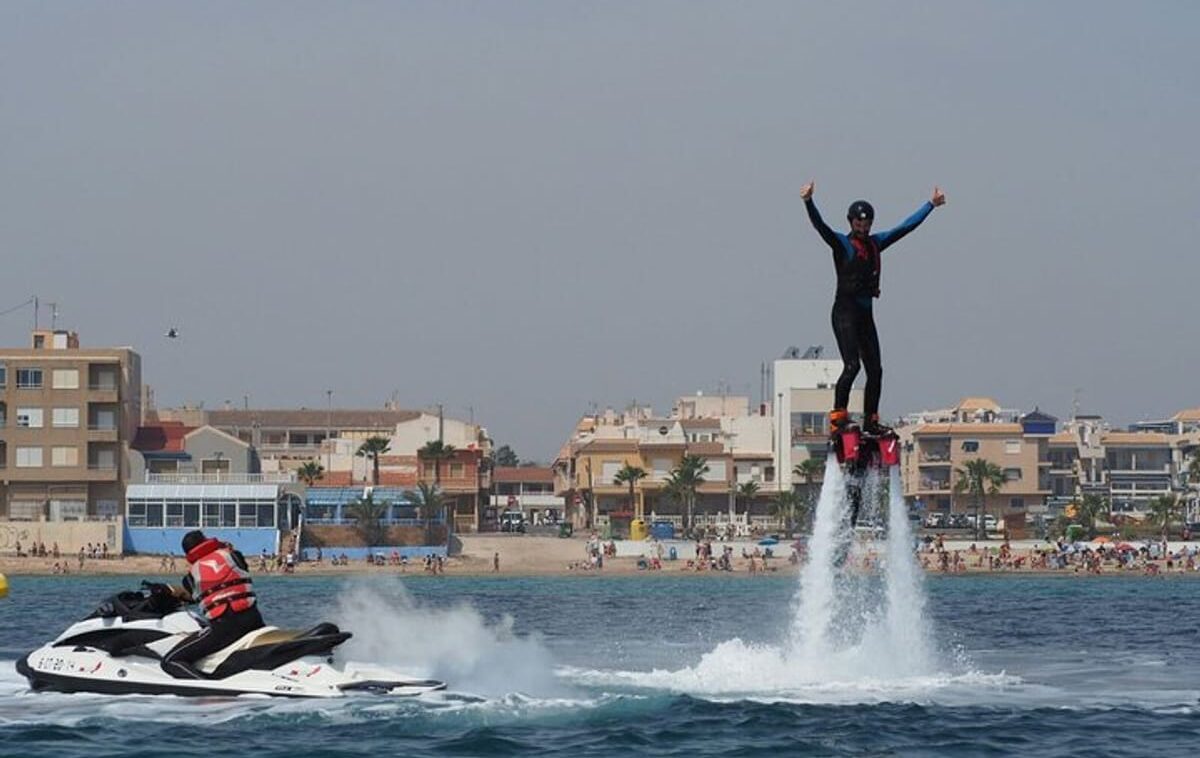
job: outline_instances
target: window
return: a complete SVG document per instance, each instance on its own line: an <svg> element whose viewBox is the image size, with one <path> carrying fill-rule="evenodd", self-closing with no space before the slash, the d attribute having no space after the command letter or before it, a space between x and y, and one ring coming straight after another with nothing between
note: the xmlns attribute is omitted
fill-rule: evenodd
<svg viewBox="0 0 1200 758"><path fill-rule="evenodd" d="M98 500L96 503L96 514L100 519L108 521L115 520L118 512L118 502L115 500Z"/></svg>
<svg viewBox="0 0 1200 758"><path fill-rule="evenodd" d="M1005 468L1003 472L1005 481L1021 481L1022 477L1022 470L1019 468Z"/></svg>
<svg viewBox="0 0 1200 758"><path fill-rule="evenodd" d="M449 474L451 478L459 479L465 477L465 471L464 464L460 463L451 463L449 467Z"/></svg>
<svg viewBox="0 0 1200 758"><path fill-rule="evenodd" d="M42 387L42 370L39 368L18 368L16 372L17 389L33 389Z"/></svg>
<svg viewBox="0 0 1200 758"><path fill-rule="evenodd" d="M9 519L15 521L30 521L39 520L43 518L45 514L45 509L42 501L26 501L14 500L9 503Z"/></svg>
<svg viewBox="0 0 1200 758"><path fill-rule="evenodd" d="M602 463L601 474L597 483L602 485L613 484L615 477L622 467L622 461L605 461Z"/></svg>
<svg viewBox="0 0 1200 758"><path fill-rule="evenodd" d="M1005 454L1019 454L1021 451L1021 440L1005 440Z"/></svg>
<svg viewBox="0 0 1200 758"><path fill-rule="evenodd" d="M51 465L55 467L69 467L78 465L78 448L72 446L58 447L52 447L52 458Z"/></svg>
<svg viewBox="0 0 1200 758"><path fill-rule="evenodd" d="M961 449L965 452L971 453L978 452L979 448L979 444L978 440L964 440L961 445Z"/></svg>
<svg viewBox="0 0 1200 758"><path fill-rule="evenodd" d="M79 389L79 373L77 369L56 369L52 371L52 389Z"/></svg>
<svg viewBox="0 0 1200 758"><path fill-rule="evenodd" d="M43 409L39 408L17 408L16 425L23 428L42 428L44 425L44 418Z"/></svg>
<svg viewBox="0 0 1200 758"><path fill-rule="evenodd" d="M726 467L726 462L722 460L715 460L709 459L705 461L709 470L704 476L705 480L709 482L720 482L727 480Z"/></svg>
<svg viewBox="0 0 1200 758"><path fill-rule="evenodd" d="M772 464L765 467L764 473L764 477L765 481L769 482L773 482L775 478L775 468Z"/></svg>
<svg viewBox="0 0 1200 758"><path fill-rule="evenodd" d="M1010 508L1017 509L1024 509L1024 499L1021 497L1010 498Z"/></svg>
<svg viewBox="0 0 1200 758"><path fill-rule="evenodd" d="M79 425L79 408L54 408L52 411L52 425L56 428L77 428Z"/></svg>
<svg viewBox="0 0 1200 758"><path fill-rule="evenodd" d="M6 367L0 364L0 388L5 387L6 385Z"/></svg>
<svg viewBox="0 0 1200 758"><path fill-rule="evenodd" d="M43 451L41 447L17 447L15 463L16 467L41 467L43 464Z"/></svg>

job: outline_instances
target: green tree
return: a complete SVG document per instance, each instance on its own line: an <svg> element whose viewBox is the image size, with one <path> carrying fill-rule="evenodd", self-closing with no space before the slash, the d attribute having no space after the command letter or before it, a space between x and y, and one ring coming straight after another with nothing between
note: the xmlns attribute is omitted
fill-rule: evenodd
<svg viewBox="0 0 1200 758"><path fill-rule="evenodd" d="M801 522L807 521L809 507L804 497L795 491L785 490L776 495L770 503L770 511L772 516L782 521L786 532L791 534Z"/></svg>
<svg viewBox="0 0 1200 758"><path fill-rule="evenodd" d="M1167 540L1170 524L1175 518L1179 509L1177 499L1172 495L1162 495L1150 501L1150 510L1149 519L1150 523L1160 526L1162 530L1163 539Z"/></svg>
<svg viewBox="0 0 1200 758"><path fill-rule="evenodd" d="M617 473L614 477L613 484L619 485L627 484L629 492L629 505L630 509L639 519L641 516L637 507L635 496L635 486L639 481L647 476L647 472L642 468L626 463Z"/></svg>
<svg viewBox="0 0 1200 758"><path fill-rule="evenodd" d="M384 545L386 539L386 531L383 521L390 505L386 502L375 503L373 495L369 494L356 500L347 507L347 514L356 521L355 528L368 547Z"/></svg>
<svg viewBox="0 0 1200 758"><path fill-rule="evenodd" d="M810 510L815 500L817 489L815 485L823 475L825 463L819 459L810 457L793 466L793 476L801 480L805 486L805 501Z"/></svg>
<svg viewBox="0 0 1200 758"><path fill-rule="evenodd" d="M760 488L758 483L754 481L749 481L737 486L735 497L735 509L739 502L747 504L745 512L749 514L750 505L759 492Z"/></svg>
<svg viewBox="0 0 1200 758"><path fill-rule="evenodd" d="M424 540L426 544L433 544L433 522L440 515L444 515L445 503L438 485L430 485L424 482L419 482L416 489L405 493L406 499L417 506L419 516L422 520L424 525Z"/></svg>
<svg viewBox="0 0 1200 758"><path fill-rule="evenodd" d="M696 494L699 486L705 482L704 475L711 470L702 456L691 454L684 454L677 465L669 474L667 484L677 496L681 497L685 506L684 533L689 534L692 528Z"/></svg>
<svg viewBox="0 0 1200 758"><path fill-rule="evenodd" d="M496 466L505 467L516 467L520 465L520 461L518 456L509 445L505 444L500 446L493 454L493 459Z"/></svg>
<svg viewBox="0 0 1200 758"><path fill-rule="evenodd" d="M972 497L975 505L975 519L976 539L984 539L983 509L985 495L993 495L998 493L1005 480L1002 469L992 462L982 458L966 460L963 467L955 469L956 479L953 491L958 494L967 494Z"/></svg>
<svg viewBox="0 0 1200 758"><path fill-rule="evenodd" d="M1082 501L1076 506L1076 517L1079 524L1083 527L1090 538L1095 537L1101 522L1110 520L1110 499L1097 494L1091 493L1083 496Z"/></svg>
<svg viewBox="0 0 1200 758"><path fill-rule="evenodd" d="M455 447L440 440L431 440L418 450L418 458L423 461L432 461L434 465L434 485L440 487L440 474L442 462L453 459L457 451Z"/></svg>
<svg viewBox="0 0 1200 758"><path fill-rule="evenodd" d="M390 450L390 441L387 437L381 436L370 436L360 446L356 452L356 456L370 459L372 463L372 467L373 477L372 481L373 485L378 486L380 470L379 457Z"/></svg>
<svg viewBox="0 0 1200 758"><path fill-rule="evenodd" d="M315 461L307 461L297 469L297 477L309 487L313 487L316 481L323 479L324 473L324 467L319 463Z"/></svg>

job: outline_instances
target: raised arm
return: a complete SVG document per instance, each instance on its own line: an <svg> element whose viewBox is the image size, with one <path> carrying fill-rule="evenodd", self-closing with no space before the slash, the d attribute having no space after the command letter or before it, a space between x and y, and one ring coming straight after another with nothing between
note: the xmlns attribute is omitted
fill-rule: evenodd
<svg viewBox="0 0 1200 758"><path fill-rule="evenodd" d="M935 207L945 204L945 194L935 186L931 200L925 203L896 227L874 235L881 252L914 230L925 220Z"/></svg>
<svg viewBox="0 0 1200 758"><path fill-rule="evenodd" d="M801 196L804 201L806 210L810 221L818 233L827 244L836 249L840 249L841 244L838 236L823 220L812 198L814 189L814 183L810 182L801 188Z"/></svg>

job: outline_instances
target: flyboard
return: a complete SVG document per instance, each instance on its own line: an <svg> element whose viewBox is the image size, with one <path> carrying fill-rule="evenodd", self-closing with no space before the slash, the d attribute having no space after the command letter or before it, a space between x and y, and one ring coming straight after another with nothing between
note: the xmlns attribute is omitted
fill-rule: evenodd
<svg viewBox="0 0 1200 758"><path fill-rule="evenodd" d="M829 445L846 477L848 498L850 502L850 522L852 527L856 525L862 505L863 489L869 472L875 470L885 474L891 467L899 464L900 451L898 435L890 429L878 434L873 434L854 424L850 424L832 431Z"/></svg>

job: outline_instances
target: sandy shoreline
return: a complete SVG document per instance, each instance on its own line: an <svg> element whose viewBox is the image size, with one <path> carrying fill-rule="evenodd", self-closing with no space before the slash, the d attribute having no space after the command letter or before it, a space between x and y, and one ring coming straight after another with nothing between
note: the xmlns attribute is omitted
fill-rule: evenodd
<svg viewBox="0 0 1200 758"><path fill-rule="evenodd" d="M782 556L767 560L767 571L750 571L750 561L736 554L732 572L688 569L688 560L664 561L662 570L638 569L638 556L605 558L603 570L588 570L570 567L584 562L586 540L507 535L463 535L463 553L446 559L443 575L514 577L549 576L660 575L747 577L796 574L799 568ZM78 556L37 558L0 555L0 572L8 576L55 575L55 563L68 565L67 575L105 575L158 576L184 573L187 564L179 557L174 560L174 569L159 556L130 556L108 559L86 559L80 571ZM1026 567L990 570L986 560L977 566L977 556L968 552L969 544L946 545L947 552L960 551L965 562L964 570L943 575L1046 576L1147 576L1143 569L1120 569L1106 563L1098 575L1070 567L1063 569L1033 569ZM428 576L420 561L411 562L407 567L390 565L376 566L360 560L345 566L334 566L326 561L299 563L293 576L317 576L386 574ZM1168 572L1164 561L1157 561L1159 576L1200 576L1200 571L1185 572L1178 565ZM1037 547L1046 547L1046 542L1031 542L1013 545L1015 556L1027 555ZM918 560L928 559L927 574L941 574L936 553L921 553ZM261 575L258 558L251 558L251 569ZM493 571L493 557L499 552L500 572ZM999 546L985 543L992 550Z"/></svg>

